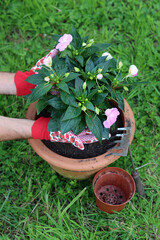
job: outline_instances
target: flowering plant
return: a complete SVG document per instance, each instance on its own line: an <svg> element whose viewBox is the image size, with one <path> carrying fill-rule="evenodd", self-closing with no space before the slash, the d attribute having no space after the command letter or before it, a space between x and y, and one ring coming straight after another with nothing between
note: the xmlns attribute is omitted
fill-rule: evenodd
<svg viewBox="0 0 160 240"><path fill-rule="evenodd" d="M131 65L128 73L126 76L122 76L121 70L123 63L115 60L108 52L104 52L110 45L105 43L94 44L94 40L87 37L82 38L74 27L72 28L70 34L64 34L63 36L55 35L52 37L57 42L55 46L57 50L57 55L52 59L50 55L44 60L43 64L36 71L37 74L32 75L25 81L37 85L27 97L29 103L39 100L36 106L38 115L45 107L51 115L51 119L48 125L48 130L53 132L60 131L62 135L71 130L76 135L83 131L86 125L96 138L101 142L103 138L109 138L109 129L116 121L119 112L117 108L111 108L109 102L112 98L117 103L120 110L124 111L124 100L122 92L129 89L127 87L129 77L133 77L137 75L138 70L135 65Z"/></svg>

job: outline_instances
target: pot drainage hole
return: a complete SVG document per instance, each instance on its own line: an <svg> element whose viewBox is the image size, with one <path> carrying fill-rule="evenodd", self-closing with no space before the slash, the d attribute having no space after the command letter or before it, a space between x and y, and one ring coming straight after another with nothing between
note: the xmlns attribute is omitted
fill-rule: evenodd
<svg viewBox="0 0 160 240"><path fill-rule="evenodd" d="M105 185L107 186L103 186L98 192L98 198L102 201L109 204L114 205L118 205L124 203L126 200L127 199L124 192L119 187L112 185Z"/></svg>

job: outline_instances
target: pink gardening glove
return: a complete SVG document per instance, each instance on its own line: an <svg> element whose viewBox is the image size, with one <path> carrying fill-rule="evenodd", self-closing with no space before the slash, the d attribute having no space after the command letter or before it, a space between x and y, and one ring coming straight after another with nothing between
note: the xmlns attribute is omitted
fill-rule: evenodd
<svg viewBox="0 0 160 240"><path fill-rule="evenodd" d="M50 58L51 56L51 58L55 57L58 51L56 49L52 49L47 55L38 61L34 67L32 67L30 71L22 72L20 71L16 72L14 79L14 80L16 87L17 92L16 95L19 96L23 96L31 93L30 89L36 88L35 87L36 85L29 83L25 81L29 76L34 74L36 73L36 69L40 69L42 64L44 64L48 62Z"/></svg>

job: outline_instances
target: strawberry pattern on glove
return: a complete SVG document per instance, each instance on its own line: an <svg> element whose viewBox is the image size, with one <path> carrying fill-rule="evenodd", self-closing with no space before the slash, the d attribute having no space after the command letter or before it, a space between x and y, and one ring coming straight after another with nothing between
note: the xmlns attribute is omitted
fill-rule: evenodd
<svg viewBox="0 0 160 240"><path fill-rule="evenodd" d="M74 135L72 131L69 131L69 132L62 135L61 136L61 132L59 131L55 132L50 132L50 141L53 142L57 142L70 143L81 150L84 150L84 146L82 140L75 135Z"/></svg>

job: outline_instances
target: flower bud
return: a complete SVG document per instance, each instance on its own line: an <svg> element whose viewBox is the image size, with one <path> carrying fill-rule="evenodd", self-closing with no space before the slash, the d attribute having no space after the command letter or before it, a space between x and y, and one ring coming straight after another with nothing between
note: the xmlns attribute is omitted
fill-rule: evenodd
<svg viewBox="0 0 160 240"><path fill-rule="evenodd" d="M82 44L83 47L87 45L84 41Z"/></svg>
<svg viewBox="0 0 160 240"><path fill-rule="evenodd" d="M102 56L106 56L106 60L109 60L113 58L110 53L106 52L102 54Z"/></svg>
<svg viewBox="0 0 160 240"><path fill-rule="evenodd" d="M52 64L52 60L51 56L49 56L45 58L43 62L45 64L43 65L47 65L46 66L51 68Z"/></svg>
<svg viewBox="0 0 160 240"><path fill-rule="evenodd" d="M65 77L68 77L70 73L65 73Z"/></svg>
<svg viewBox="0 0 160 240"><path fill-rule="evenodd" d="M80 69L76 67L74 67L75 72L80 72Z"/></svg>
<svg viewBox="0 0 160 240"><path fill-rule="evenodd" d="M78 105L79 106L83 105L79 102Z"/></svg>
<svg viewBox="0 0 160 240"><path fill-rule="evenodd" d="M135 65L131 65L129 68L129 76L133 77L136 76L137 76L138 70L138 69Z"/></svg>
<svg viewBox="0 0 160 240"><path fill-rule="evenodd" d="M72 49L72 47L69 43L68 48L71 49Z"/></svg>
<svg viewBox="0 0 160 240"><path fill-rule="evenodd" d="M85 81L83 84L83 89L85 90L87 85Z"/></svg>
<svg viewBox="0 0 160 240"><path fill-rule="evenodd" d="M128 87L124 86L123 88L125 91L129 91Z"/></svg>
<svg viewBox="0 0 160 240"><path fill-rule="evenodd" d="M94 44L94 39L90 39L89 42L86 47L88 47L92 46L93 42Z"/></svg>
<svg viewBox="0 0 160 240"><path fill-rule="evenodd" d="M98 71L98 73L101 73L102 71L103 70L99 68Z"/></svg>
<svg viewBox="0 0 160 240"><path fill-rule="evenodd" d="M86 111L86 107L84 106L83 105L81 109L83 109L81 110L85 112Z"/></svg>
<svg viewBox="0 0 160 240"><path fill-rule="evenodd" d="M44 78L44 81L49 82L50 80L50 78L48 76Z"/></svg>
<svg viewBox="0 0 160 240"><path fill-rule="evenodd" d="M95 111L98 116L100 112L100 109L96 107L95 106Z"/></svg>
<svg viewBox="0 0 160 240"><path fill-rule="evenodd" d="M119 70L123 65L123 64L120 60L119 65Z"/></svg>
<svg viewBox="0 0 160 240"><path fill-rule="evenodd" d="M50 77L53 78L54 78L54 74L51 74Z"/></svg>
<svg viewBox="0 0 160 240"><path fill-rule="evenodd" d="M97 75L97 79L101 80L103 77L103 75L101 73Z"/></svg>
<svg viewBox="0 0 160 240"><path fill-rule="evenodd" d="M94 39L90 39L89 42L90 43L94 44L92 43L94 43Z"/></svg>
<svg viewBox="0 0 160 240"><path fill-rule="evenodd" d="M103 92L100 88L100 90L98 90L98 93L102 93Z"/></svg>

